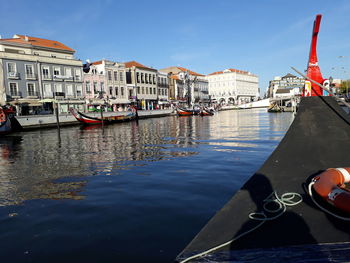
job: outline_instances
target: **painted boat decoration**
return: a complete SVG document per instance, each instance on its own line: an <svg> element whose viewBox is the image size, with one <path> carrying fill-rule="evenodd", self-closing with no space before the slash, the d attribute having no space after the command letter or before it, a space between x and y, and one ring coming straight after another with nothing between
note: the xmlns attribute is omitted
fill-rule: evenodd
<svg viewBox="0 0 350 263"><path fill-rule="evenodd" d="M70 111L73 116L80 122L87 125L100 124L108 124L121 122L130 121L136 119L137 115L137 111L133 111L126 115L118 115L106 116L102 118L100 117L94 117L80 112L75 109L71 108L70 107Z"/></svg>
<svg viewBox="0 0 350 263"><path fill-rule="evenodd" d="M188 262L248 262L252 263L263 262L349 262L350 229L349 225L350 217L349 195L350 169L350 158L348 154L350 147L350 117L338 104L333 96L323 96L320 90L311 88L302 98L295 118L286 134L278 146L262 166L237 192L227 203L204 227L178 256L175 261L183 263ZM319 30L321 15L318 15L315 20L311 53L316 49L315 38ZM314 79L309 76L315 82L322 83L323 79ZM315 58L310 55L309 64ZM345 205L345 209L338 208ZM338 202L343 202L341 206Z"/></svg>
<svg viewBox="0 0 350 263"><path fill-rule="evenodd" d="M11 133L13 132L20 131L22 130L22 126L19 123L15 117L15 112L9 109L5 109L2 107L0 107L0 136L6 135Z"/></svg>
<svg viewBox="0 0 350 263"><path fill-rule="evenodd" d="M4 135L8 134L12 132L12 128L10 119L9 117L5 112L1 106L0 108L0 135Z"/></svg>
<svg viewBox="0 0 350 263"><path fill-rule="evenodd" d="M180 116L186 116L197 115L201 112L199 110L185 109L181 108L177 108L177 114Z"/></svg>

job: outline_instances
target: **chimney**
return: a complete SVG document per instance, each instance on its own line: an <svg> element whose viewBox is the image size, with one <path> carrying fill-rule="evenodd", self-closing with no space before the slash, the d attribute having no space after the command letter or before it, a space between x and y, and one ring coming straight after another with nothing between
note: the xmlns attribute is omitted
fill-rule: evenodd
<svg viewBox="0 0 350 263"><path fill-rule="evenodd" d="M0 34L0 39L2 39L2 36Z"/></svg>
<svg viewBox="0 0 350 263"><path fill-rule="evenodd" d="M28 42L29 41L28 36L25 36L25 41Z"/></svg>

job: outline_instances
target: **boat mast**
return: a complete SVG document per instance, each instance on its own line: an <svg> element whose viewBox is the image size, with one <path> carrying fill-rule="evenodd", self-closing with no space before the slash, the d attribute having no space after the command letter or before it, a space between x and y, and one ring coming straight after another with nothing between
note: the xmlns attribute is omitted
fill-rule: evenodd
<svg viewBox="0 0 350 263"><path fill-rule="evenodd" d="M310 50L309 59L307 67L307 77L319 83L323 83L326 79L323 79L321 71L318 65L317 51L316 50L317 46L317 42L320 25L321 20L322 16L321 14L317 14L315 19L312 34L312 38ZM303 96L322 96L323 92L323 91L320 87L315 84L310 82L311 81L305 81L305 88L303 94Z"/></svg>

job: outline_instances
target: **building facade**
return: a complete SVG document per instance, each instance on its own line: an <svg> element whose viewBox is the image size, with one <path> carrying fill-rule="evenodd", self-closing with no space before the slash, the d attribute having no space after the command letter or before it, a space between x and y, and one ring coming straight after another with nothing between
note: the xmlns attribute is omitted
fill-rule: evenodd
<svg viewBox="0 0 350 263"><path fill-rule="evenodd" d="M53 112L54 103L57 103L60 112L68 112L68 107L74 107L82 110L84 107L84 96L82 84L82 62L74 57L74 50L57 41L38 38L21 35L15 35L11 39L0 39L0 95L2 104L11 104L15 106L18 114L32 114L39 113L43 111L49 112Z"/></svg>
<svg viewBox="0 0 350 263"><path fill-rule="evenodd" d="M157 90L157 70L150 67L145 66L135 61L125 62L126 73L126 77L128 88L128 92L130 100L140 108L150 110L155 109L157 106L158 93Z"/></svg>
<svg viewBox="0 0 350 263"><path fill-rule="evenodd" d="M302 90L305 84L305 80L306 79L297 77L289 73L282 77L275 77L273 81L272 79L269 83L269 86L267 94L269 98L279 98L286 97L297 96L302 94Z"/></svg>
<svg viewBox="0 0 350 263"><path fill-rule="evenodd" d="M166 73L158 71L157 74L157 80L158 104L158 108L164 108L165 105L169 105L169 75Z"/></svg>
<svg viewBox="0 0 350 263"><path fill-rule="evenodd" d="M224 104L239 104L249 102L259 97L259 81L257 76L249 72L233 69L226 69L226 70L215 72L207 75L206 77L209 83L209 94L213 100L216 100L216 102Z"/></svg>
<svg viewBox="0 0 350 263"><path fill-rule="evenodd" d="M198 104L204 103L208 103L209 101L208 82L204 75L198 73L182 67L174 66L170 67L159 70L168 74L171 76L170 94L171 94L170 98L174 98L180 102L187 101L189 95L190 97L191 104L199 103ZM186 77L187 79L188 82L186 82Z"/></svg>
<svg viewBox="0 0 350 263"><path fill-rule="evenodd" d="M127 88L126 79L125 64L123 63L110 61L105 59L99 61L93 62L88 73L84 73L84 87L86 95L86 102L90 110L94 110L101 105L104 105L108 107L113 111L121 110L125 110L130 103L129 96Z"/></svg>

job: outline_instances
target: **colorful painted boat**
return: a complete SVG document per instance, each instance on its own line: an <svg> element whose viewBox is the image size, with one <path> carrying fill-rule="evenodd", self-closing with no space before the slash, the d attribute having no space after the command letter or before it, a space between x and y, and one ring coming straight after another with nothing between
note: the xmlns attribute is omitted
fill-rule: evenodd
<svg viewBox="0 0 350 263"><path fill-rule="evenodd" d="M12 132L11 122L9 117L5 112L1 106L0 109L0 135L5 135L11 132Z"/></svg>
<svg viewBox="0 0 350 263"><path fill-rule="evenodd" d="M13 132L22 130L22 126L19 123L15 117L15 112L9 109L5 109L2 107L0 107L0 136L2 136Z"/></svg>
<svg viewBox="0 0 350 263"><path fill-rule="evenodd" d="M185 109L181 108L177 108L177 114L180 116L186 116L197 115L201 112L199 110Z"/></svg>
<svg viewBox="0 0 350 263"><path fill-rule="evenodd" d="M99 124L108 124L121 122L130 121L136 119L137 115L137 111L133 111L126 115L117 115L98 117L90 116L82 113L76 110L77 109L70 108L71 113L80 123L88 125Z"/></svg>

